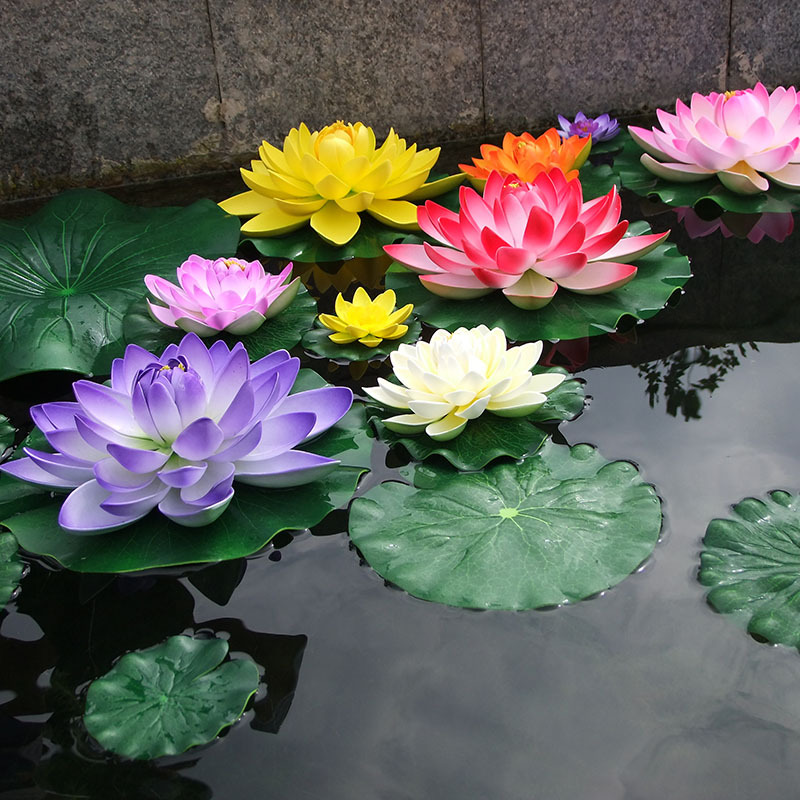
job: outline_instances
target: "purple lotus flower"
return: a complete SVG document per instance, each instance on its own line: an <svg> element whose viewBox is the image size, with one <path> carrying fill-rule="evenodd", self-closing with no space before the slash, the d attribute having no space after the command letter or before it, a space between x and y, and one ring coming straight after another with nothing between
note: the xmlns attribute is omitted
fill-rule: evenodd
<svg viewBox="0 0 800 800"><path fill-rule="evenodd" d="M277 276L266 273L259 261L248 262L234 258L210 260L192 254L177 270L178 286L156 275L147 275L144 280L149 291L167 307L148 301L151 316L161 323L203 336L213 336L223 331L238 335L250 334L263 324L265 319L275 316L292 302L299 288L299 278L289 281L292 267L291 262Z"/></svg>
<svg viewBox="0 0 800 800"><path fill-rule="evenodd" d="M619 131L619 125L616 119L605 113L595 118L589 118L580 110L576 115L575 120L571 121L558 114L558 119L560 126L559 133L561 137L565 139L575 135L582 137L591 136L593 144L609 140L615 137Z"/></svg>
<svg viewBox="0 0 800 800"><path fill-rule="evenodd" d="M352 405L352 391L343 387L326 387L289 395L299 369L299 360L280 349L251 364L241 342L230 349L220 340L208 348L191 332L178 345L170 344L160 358L136 345L128 345L123 358L113 361L110 386L79 379L73 386L77 402L51 402L31 408L32 418L56 452L50 454L25 447L26 457L0 466L14 477L60 490L72 489L60 509L59 524L71 533L94 534L115 530L142 518L155 507L175 523L195 527L211 523L225 510L234 495L233 481L265 487L283 488L311 482L332 471L338 461L294 448L335 424Z"/></svg>

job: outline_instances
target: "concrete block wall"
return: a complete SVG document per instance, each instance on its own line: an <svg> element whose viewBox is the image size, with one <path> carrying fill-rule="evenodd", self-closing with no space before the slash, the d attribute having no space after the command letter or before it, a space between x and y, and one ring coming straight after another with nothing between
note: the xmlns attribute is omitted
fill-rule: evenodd
<svg viewBox="0 0 800 800"><path fill-rule="evenodd" d="M301 120L316 128L336 119L363 120L383 136L392 125L404 137L427 144L548 127L559 113L611 111L630 116L673 104L676 96L751 85L758 79L771 85L800 83L800 4L791 0L581 0L326 0L1 0L0 5L0 63L4 77L0 90L0 200L38 196L72 185L108 185L226 168L242 164L263 138L277 143Z"/></svg>

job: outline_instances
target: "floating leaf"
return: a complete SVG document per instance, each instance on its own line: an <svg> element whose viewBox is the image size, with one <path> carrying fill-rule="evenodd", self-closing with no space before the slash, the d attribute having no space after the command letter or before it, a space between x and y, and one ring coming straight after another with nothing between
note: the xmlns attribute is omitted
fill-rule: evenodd
<svg viewBox="0 0 800 800"><path fill-rule="evenodd" d="M551 302L540 310L525 310L512 305L500 291L472 300L452 300L434 295L422 286L417 275L393 266L387 275L386 286L396 291L403 301L414 303L416 313L425 323L452 331L461 326L472 327L480 323L501 327L509 338L519 341L574 339L613 332L626 315L639 319L648 319L661 310L674 292L685 284L691 275L688 259L680 254L674 246L662 244L646 255L635 260L639 272L633 280L615 291L596 295L585 295L559 290ZM651 231L645 222L633 222L629 227L627 235L639 235Z"/></svg>
<svg viewBox="0 0 800 800"><path fill-rule="evenodd" d="M12 598L23 575L24 567L18 556L18 547L16 539L10 533L0 532L0 612Z"/></svg>
<svg viewBox="0 0 800 800"><path fill-rule="evenodd" d="M204 340L208 346L216 339L222 339L230 348L240 341L245 347L252 362L276 350L292 348L313 325L317 311L316 302L305 288L301 286L292 304L275 317L267 319L254 333L243 336L224 334ZM125 343L135 343L156 354L160 354L169 343L179 343L186 334L183 330L162 325L152 319L148 312L146 302L143 300L132 305L123 322Z"/></svg>
<svg viewBox="0 0 800 800"><path fill-rule="evenodd" d="M122 353L122 318L132 302L147 293L142 280L147 273L174 278L176 268L193 252L211 258L234 254L237 246L238 222L209 200L201 200L186 208L139 208L126 205L101 192L89 190L72 190L53 199L37 213L21 221L0 221L0 380L42 370L70 370L83 373L106 373L112 358Z"/></svg>
<svg viewBox="0 0 800 800"><path fill-rule="evenodd" d="M221 664L228 651L228 643L220 639L197 640L187 636L173 636L155 647L124 655L106 675L92 682L88 689L84 722L88 731L105 749L128 758L151 759L182 753L192 747L213 741L223 728L230 726L242 715L249 699L257 691L260 671L252 661L241 658Z"/></svg>
<svg viewBox="0 0 800 800"><path fill-rule="evenodd" d="M608 163L595 165L588 161L580 169L579 174L584 202L607 194L615 185L619 186L619 178ZM596 148L593 144L592 151Z"/></svg>
<svg viewBox="0 0 800 800"><path fill-rule="evenodd" d="M535 453L547 439L547 432L533 423L562 421L575 418L583 408L585 397L582 385L578 380L566 380L549 394L546 403L525 418L502 418L488 412L469 422L461 434L451 440L442 442L434 440L425 434L409 435L391 431L381 421L397 411L382 408L372 420L380 439L393 446L401 445L415 460L421 461L436 455L442 456L457 469L465 471L478 470L497 458L506 456L516 459ZM532 373L554 372L567 375L567 371L562 368L547 369L537 366Z"/></svg>
<svg viewBox="0 0 800 800"><path fill-rule="evenodd" d="M614 172L618 174L623 187L646 197L656 197L668 205L679 207L700 207L713 203L720 210L749 214L767 212L785 212L800 209L800 193L773 184L767 193L762 192L752 195L739 194L726 189L715 176L703 181L686 183L668 181L654 175L641 164L640 159L644 151L633 140L626 131L620 135L622 151L614 156Z"/></svg>
<svg viewBox="0 0 800 800"><path fill-rule="evenodd" d="M5 453L13 444L16 433L16 430L6 416L0 414L0 460Z"/></svg>
<svg viewBox="0 0 800 800"><path fill-rule="evenodd" d="M309 331L303 336L302 343L307 350L314 354L325 358L342 361L366 361L371 359L385 357L403 343L415 343L421 336L421 326L418 320L413 318L407 321L408 330L405 335L397 339L386 339L380 344L375 347L368 347L356 341L349 344L338 344L330 340L329 336L333 331L327 328L319 326Z"/></svg>
<svg viewBox="0 0 800 800"><path fill-rule="evenodd" d="M734 619L746 625L748 632L774 643L800 646L800 496L774 490L764 499L748 498L733 506L732 518L713 519L706 530L699 577L702 584L711 588L707 599L719 612L732 615Z"/></svg>
<svg viewBox="0 0 800 800"><path fill-rule="evenodd" d="M627 462L608 462L590 445L565 446L548 443L535 455L517 463L498 462L481 472L457 473L448 468L420 465L413 472L414 487L394 482L381 484L353 502L350 515L350 536L369 564L383 577L417 597L456 606L479 608L526 609L577 601L615 585L636 569L651 553L659 535L661 520L660 502L653 487L643 482L635 467Z"/></svg>

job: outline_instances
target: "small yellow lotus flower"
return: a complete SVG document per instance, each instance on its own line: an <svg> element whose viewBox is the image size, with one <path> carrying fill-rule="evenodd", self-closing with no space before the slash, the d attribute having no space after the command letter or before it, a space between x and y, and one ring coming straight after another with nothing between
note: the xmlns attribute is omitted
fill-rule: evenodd
<svg viewBox="0 0 800 800"><path fill-rule="evenodd" d="M395 311L396 297L393 290L388 290L371 300L364 288L360 287L355 292L352 302L345 301L341 293L337 297L335 303L336 315L321 314L318 319L324 326L334 331L328 338L336 344L348 344L357 340L366 347L376 347L385 339L397 339L405 335L409 327L402 324L409 316L413 308L411 303Z"/></svg>
<svg viewBox="0 0 800 800"><path fill-rule="evenodd" d="M351 125L340 121L312 133L305 124L291 130L285 139L282 150L264 141L259 151L260 160L252 160L252 170L241 169L242 178L250 190L219 203L227 213L252 218L243 224L242 233L252 236L277 236L296 229L307 223L326 241L337 246L347 243L358 231L361 221L359 212L366 211L385 225L406 230L417 230L417 206L412 201L425 200L448 191L461 183L464 175L455 175L425 183L441 148L417 150L416 143L409 147L392 129L383 144L377 148L374 130L360 122Z"/></svg>

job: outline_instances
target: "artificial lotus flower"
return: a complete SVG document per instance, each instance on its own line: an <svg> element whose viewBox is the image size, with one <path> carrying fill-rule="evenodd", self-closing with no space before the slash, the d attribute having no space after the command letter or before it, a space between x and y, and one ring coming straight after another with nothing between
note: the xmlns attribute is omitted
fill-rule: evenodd
<svg viewBox="0 0 800 800"><path fill-rule="evenodd" d="M573 122L561 115L557 115L560 126L558 133L564 139L568 139L573 136L585 137L590 136L593 144L595 144L612 139L619 133L619 125L617 120L606 113L594 118L587 117L583 112L578 111Z"/></svg>
<svg viewBox="0 0 800 800"><path fill-rule="evenodd" d="M440 148L418 150L415 143L409 147L392 129L383 144L377 148L374 131L360 122L351 125L340 121L312 133L304 123L288 132L282 151L264 140L259 150L260 159L251 161L252 170L241 169L243 180L250 190L223 201L220 205L227 213L252 218L243 224L242 233L251 236L276 236L296 229L308 223L325 240L334 245L346 244L357 233L361 222L359 212L366 211L383 224L403 230L416 230L416 207L412 201L426 199L444 193L462 182L464 176L456 175L425 183L439 155Z"/></svg>
<svg viewBox="0 0 800 800"><path fill-rule="evenodd" d="M52 402L33 407L30 415L56 453L25 448L26 457L0 465L0 469L19 479L68 492L57 519L64 530L79 534L98 534L116 530L142 518L155 508L175 523L192 527L210 524L222 514L234 496L233 481L265 487L283 488L308 483L326 475L340 462L295 448L329 428L345 414L352 404L352 391L343 387L326 387L289 395L299 369L299 360L280 349L251 364L241 342L230 349L220 340L209 348L192 332L178 344L170 344L159 357L133 344L112 365L110 387L82 379L73 384L76 402Z"/></svg>
<svg viewBox="0 0 800 800"><path fill-rule="evenodd" d="M674 115L658 109L657 115L663 130L655 127L649 131L635 126L628 127L631 136L645 151L640 160L647 169L659 177L676 182L700 181L715 175L725 187L736 193L752 194L768 190L771 181L786 188L800 190L800 103L795 87L778 87L771 94L760 82L752 89L705 95L693 93L689 107L678 98Z"/></svg>
<svg viewBox="0 0 800 800"><path fill-rule="evenodd" d="M391 289L379 294L373 301L363 287L359 287L355 292L352 302L345 301L341 293L337 297L335 303L336 315L321 314L318 319L324 326L334 331L328 338L336 344L348 344L357 340L366 347L376 347L385 339L399 339L407 333L409 326L401 324L409 317L413 308L413 304L407 304L399 310L395 310L396 300L395 292Z"/></svg>
<svg viewBox="0 0 800 800"><path fill-rule="evenodd" d="M761 214L744 214L732 212L725 212L713 220L704 220L690 207L676 208L677 219L682 222L690 238L702 238L719 230L725 238L735 237L746 238L753 243L757 244L765 237L782 243L793 231L794 217L791 212L765 212Z"/></svg>
<svg viewBox="0 0 800 800"><path fill-rule="evenodd" d="M238 335L249 334L259 328L265 320L278 314L292 302L299 288L299 277L291 281L292 263L288 264L277 276L266 273L259 261L249 262L234 258L210 260L193 254L177 270L178 286L156 275L148 275L143 279L149 291L167 307L153 303L148 299L150 314L158 322L206 337L225 332Z"/></svg>
<svg viewBox="0 0 800 800"><path fill-rule="evenodd" d="M458 214L429 201L418 211L421 230L445 246L426 243L385 245L384 249L398 261L421 274L422 285L434 294L453 299L472 299L500 289L511 303L523 309L538 309L550 302L560 287L580 294L596 294L612 291L633 279L638 269L629 262L653 250L669 233L624 237L629 222L620 219L621 203L615 186L606 195L583 203L580 181L568 181L560 170L540 174L531 184L493 172L487 181L483 197L469 187L461 187Z"/></svg>
<svg viewBox="0 0 800 800"><path fill-rule="evenodd" d="M480 146L482 159L473 158L474 166L459 164L460 168L468 175L473 186L481 191L492 170L499 172L504 176L516 176L520 181L531 182L540 174L555 169L561 170L569 181L577 177L579 170L589 156L592 138L572 136L563 142L556 128L551 128L539 137L533 137L528 131L518 136L509 132L505 134L501 148L487 143Z"/></svg>
<svg viewBox="0 0 800 800"><path fill-rule="evenodd" d="M504 417L521 417L532 413L546 401L546 393L557 387L564 379L564 374L550 373L532 375L530 371L536 364L542 352L542 341L507 348L506 338L502 329L480 325L473 329L460 328L452 333L442 329L435 331L429 343L421 341L413 345L402 344L390 356L395 375L402 386L379 378L377 387L364 388L366 392L380 403L395 409L408 409L411 413L393 416L382 421L390 430L407 434L425 433L437 441L451 440L463 431L469 420L478 418L485 410Z"/></svg>

